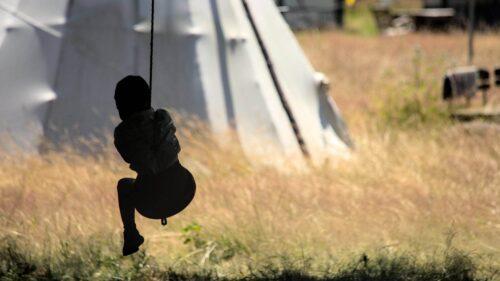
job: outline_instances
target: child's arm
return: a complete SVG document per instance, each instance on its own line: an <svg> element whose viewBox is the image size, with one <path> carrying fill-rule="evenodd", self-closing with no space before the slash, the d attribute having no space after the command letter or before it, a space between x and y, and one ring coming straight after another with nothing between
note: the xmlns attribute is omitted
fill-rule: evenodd
<svg viewBox="0 0 500 281"><path fill-rule="evenodd" d="M130 164L131 163L131 159L127 153L124 153L127 151L123 144L119 141L119 138L117 138L117 130L115 130L114 137L114 144L118 152L122 158L125 162Z"/></svg>

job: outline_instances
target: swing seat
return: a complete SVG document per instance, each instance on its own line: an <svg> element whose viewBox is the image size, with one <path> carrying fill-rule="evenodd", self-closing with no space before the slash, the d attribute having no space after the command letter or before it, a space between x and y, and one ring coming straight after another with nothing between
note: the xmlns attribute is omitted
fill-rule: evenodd
<svg viewBox="0 0 500 281"><path fill-rule="evenodd" d="M162 220L162 224L166 225L166 219L177 214L186 208L190 204L194 197L196 190L196 186L195 181L191 173L179 163L174 167L168 169L160 174L152 176L141 176L137 178L136 184L139 191L137 195L138 199L136 208L139 213L146 218Z"/></svg>

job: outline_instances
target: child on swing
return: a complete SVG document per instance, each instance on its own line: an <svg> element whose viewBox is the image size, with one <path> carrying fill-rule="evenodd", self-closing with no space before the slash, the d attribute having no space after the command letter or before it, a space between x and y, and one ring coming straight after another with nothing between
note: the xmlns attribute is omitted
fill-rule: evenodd
<svg viewBox="0 0 500 281"><path fill-rule="evenodd" d="M137 252L144 239L136 228L135 219L135 210L147 217L165 219L179 212L187 206L194 197L195 189L195 182L191 173L180 164L178 157L180 146L175 134L176 129L168 112L162 109L154 110L151 106L151 89L144 79L138 76L128 76L117 83L114 99L122 122L115 128L114 139L115 146L124 161L130 164L130 168L137 172L137 178L123 178L118 181L117 189L120 213L124 228L123 237L123 255L126 256Z"/></svg>

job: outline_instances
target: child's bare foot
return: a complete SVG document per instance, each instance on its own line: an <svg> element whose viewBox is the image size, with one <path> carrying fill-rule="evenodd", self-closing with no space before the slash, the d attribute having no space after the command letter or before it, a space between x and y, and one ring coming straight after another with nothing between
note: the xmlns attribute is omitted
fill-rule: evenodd
<svg viewBox="0 0 500 281"><path fill-rule="evenodd" d="M144 238L140 235L137 229L133 229L129 230L126 229L123 235L124 239L123 250L122 252L124 257L132 254L138 251L140 246L144 243Z"/></svg>

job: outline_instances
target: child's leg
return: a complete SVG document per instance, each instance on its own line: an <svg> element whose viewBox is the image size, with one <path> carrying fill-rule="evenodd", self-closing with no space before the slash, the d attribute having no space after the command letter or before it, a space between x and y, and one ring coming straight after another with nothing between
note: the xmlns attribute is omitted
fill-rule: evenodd
<svg viewBox="0 0 500 281"><path fill-rule="evenodd" d="M130 178L124 178L119 181L117 186L118 194L119 207L122 221L124 226L124 239L123 250L122 252L124 256L132 254L138 251L140 246L144 242L144 238L141 236L136 228L135 221L135 212L137 196L137 192L135 188L135 180Z"/></svg>
<svg viewBox="0 0 500 281"><path fill-rule="evenodd" d="M134 194L135 189L134 184L135 180L131 178L123 178L119 180L117 187L119 207L121 217L123 224L125 230L136 230L135 219L135 201Z"/></svg>

